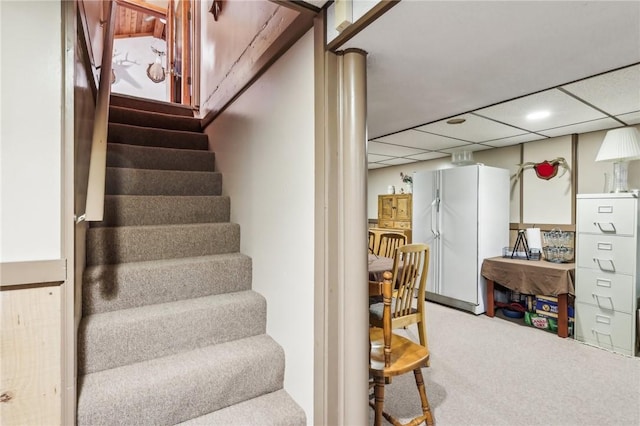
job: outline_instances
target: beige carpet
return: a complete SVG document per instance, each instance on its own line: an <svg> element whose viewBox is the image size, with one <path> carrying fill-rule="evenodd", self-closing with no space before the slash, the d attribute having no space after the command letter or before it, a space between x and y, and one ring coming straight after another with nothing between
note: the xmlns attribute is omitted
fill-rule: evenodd
<svg viewBox="0 0 640 426"><path fill-rule="evenodd" d="M433 303L427 302L428 339L431 352L431 367L423 369L430 403L438 426L455 425L640 425L640 359L616 354L569 339L562 339L549 332L523 326L497 317L477 316ZM386 389L386 409L402 418L407 418L419 412L420 406L412 375L406 375L395 379ZM405 333L417 342L417 329L408 329Z"/></svg>

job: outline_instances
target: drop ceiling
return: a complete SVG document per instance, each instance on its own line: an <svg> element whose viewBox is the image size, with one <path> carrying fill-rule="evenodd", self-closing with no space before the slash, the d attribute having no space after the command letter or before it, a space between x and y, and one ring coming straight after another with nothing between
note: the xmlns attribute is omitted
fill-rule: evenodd
<svg viewBox="0 0 640 426"><path fill-rule="evenodd" d="M576 133L582 133L640 123L640 2L593 1L511 2L481 1L415 1L403 0L340 48L359 48L367 51L367 106L369 169L409 163L448 156L457 151L477 151ZM547 118L527 119L527 115L543 111L548 113ZM451 117L464 119L463 124L446 124Z"/></svg>

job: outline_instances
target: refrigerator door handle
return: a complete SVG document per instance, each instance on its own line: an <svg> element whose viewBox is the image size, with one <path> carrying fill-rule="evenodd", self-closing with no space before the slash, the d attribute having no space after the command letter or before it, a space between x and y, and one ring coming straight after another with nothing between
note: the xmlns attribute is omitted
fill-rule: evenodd
<svg viewBox="0 0 640 426"><path fill-rule="evenodd" d="M432 209L431 220L431 231L433 235L437 238L438 238L440 234L438 230L436 229L437 227L437 212L439 209L439 199L440 198L436 197L431 204Z"/></svg>

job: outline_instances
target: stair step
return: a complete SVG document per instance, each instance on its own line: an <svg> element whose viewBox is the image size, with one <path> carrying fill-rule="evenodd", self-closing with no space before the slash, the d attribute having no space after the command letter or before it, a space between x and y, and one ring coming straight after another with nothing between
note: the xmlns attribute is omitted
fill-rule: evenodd
<svg viewBox="0 0 640 426"><path fill-rule="evenodd" d="M107 167L105 193L111 195L222 195L222 175L218 172L187 171L157 170L140 169L113 167Z"/></svg>
<svg viewBox="0 0 640 426"><path fill-rule="evenodd" d="M237 426L260 425L297 426L303 426L307 424L305 413L301 408L291 397L285 390L279 390L214 412L179 424L179 426L209 426L214 425Z"/></svg>
<svg viewBox="0 0 640 426"><path fill-rule="evenodd" d="M150 146L183 149L191 149L208 150L208 138L206 134L196 132L160 129L110 122L108 126L107 142L135 145Z"/></svg>
<svg viewBox="0 0 640 426"><path fill-rule="evenodd" d="M282 348L267 335L260 335L206 347L165 357L90 374L79 377L79 393L77 409L77 425L131 425L144 423L150 425L175 424L191 419L282 389L284 374L284 354Z"/></svg>
<svg viewBox="0 0 640 426"><path fill-rule="evenodd" d="M193 117L193 109L189 106L173 103L136 97L129 95L111 93L110 100L110 105L138 109L138 110L159 112L169 114L182 116Z"/></svg>
<svg viewBox="0 0 640 426"><path fill-rule="evenodd" d="M209 171L213 172L215 168L215 154L209 151L155 147L122 144L118 143L108 143L107 150L107 167L114 167L149 169L173 170L194 171Z"/></svg>
<svg viewBox="0 0 640 426"><path fill-rule="evenodd" d="M240 226L233 223L209 223L202 224L160 225L116 227L106 227L88 228L87 233L87 266L102 264L111 264L175 258L180 258L239 252L240 244Z"/></svg>
<svg viewBox="0 0 640 426"><path fill-rule="evenodd" d="M127 263L114 265L96 265L87 267L84 272L82 296L83 302L83 315L88 315L180 300L247 290L251 290L252 270L252 262L250 257L240 253L229 253L209 256Z"/></svg>
<svg viewBox="0 0 640 426"><path fill-rule="evenodd" d="M201 122L199 118L173 115L154 111L146 111L119 106L111 105L109 109L109 122L116 123L129 124L137 126L149 127L173 130L181 130L195 132L202 132Z"/></svg>
<svg viewBox="0 0 640 426"><path fill-rule="evenodd" d="M211 345L218 344L266 333L266 303L264 298L254 291L247 291L215 295L129 309L125 312L117 311L85 316L80 322L78 345L78 368L80 374L92 373L170 355Z"/></svg>
<svg viewBox="0 0 640 426"><path fill-rule="evenodd" d="M189 223L207 223L228 222L230 218L230 198L226 196L177 196L125 195L105 195L104 216L103 221L90 223L91 227L129 226Z"/></svg>

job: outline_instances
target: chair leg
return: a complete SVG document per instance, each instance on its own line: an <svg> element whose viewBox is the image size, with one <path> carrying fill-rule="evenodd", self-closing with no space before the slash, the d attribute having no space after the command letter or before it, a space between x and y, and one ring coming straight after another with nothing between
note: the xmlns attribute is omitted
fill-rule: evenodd
<svg viewBox="0 0 640 426"><path fill-rule="evenodd" d="M375 413L374 426L381 426L382 424L383 413L384 395L385 378L382 376L375 376L374 381Z"/></svg>
<svg viewBox="0 0 640 426"><path fill-rule="evenodd" d="M416 383L420 397L422 406L423 416L425 417L425 421L428 426L433 426L434 422L433 416L430 407L427 397L422 373L421 368L414 369L414 374Z"/></svg>
<svg viewBox="0 0 640 426"><path fill-rule="evenodd" d="M428 346L426 330L425 322L420 320L417 324L420 343L423 346L428 350ZM430 367L430 360L427 360L426 367Z"/></svg>

